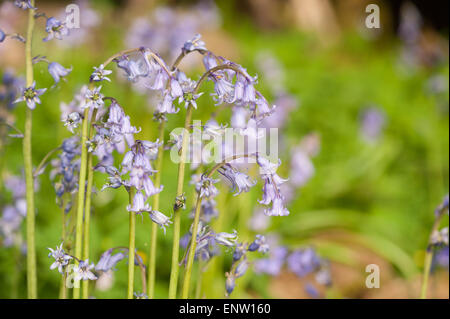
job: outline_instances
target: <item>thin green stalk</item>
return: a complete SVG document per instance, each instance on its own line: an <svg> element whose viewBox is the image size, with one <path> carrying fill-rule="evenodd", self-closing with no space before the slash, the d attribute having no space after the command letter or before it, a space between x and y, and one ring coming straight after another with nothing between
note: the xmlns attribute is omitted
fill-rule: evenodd
<svg viewBox="0 0 450 319"><path fill-rule="evenodd" d="M88 155L86 142L88 138L88 130L89 126L88 122L89 110L87 107L84 111L84 116L82 126L81 151L80 169L79 180L78 198L77 207L76 233L75 242L75 257L81 260L82 256L82 248L83 226L83 214L85 202L85 189L86 183L87 163L87 159ZM80 299L80 288L74 287L73 294L73 299Z"/></svg>
<svg viewBox="0 0 450 319"><path fill-rule="evenodd" d="M127 299L133 299L134 287L134 276L135 254L135 238L136 214L133 212L129 212L129 248L128 255L129 253L128 268L128 280ZM129 191L129 200L130 206L133 206L133 199L136 191L133 187Z"/></svg>
<svg viewBox="0 0 450 319"><path fill-rule="evenodd" d="M179 250L180 230L181 216L180 207L174 207L173 237L172 258L170 279L169 288L169 299L175 299L177 294L177 290L179 270ZM189 105L186 114L184 130L182 142L181 155L181 159L178 167L178 171L177 194L176 192L177 199L183 195L184 181L185 163L187 151L188 144L189 140L188 131L191 125L192 115L193 109L191 105Z"/></svg>
<svg viewBox="0 0 450 319"><path fill-rule="evenodd" d="M158 228L156 223L152 223L151 230L149 261L148 288L148 297L152 300L154 297L155 284L156 264L157 233ZM156 188L160 188L161 178L161 173L164 154L163 145L164 145L164 135L165 123L166 122L162 121L159 126L159 142L163 144L159 147L158 152L156 163L156 168L155 179L154 183ZM159 211L160 194L158 193L153 196L153 210Z"/></svg>
<svg viewBox="0 0 450 319"><path fill-rule="evenodd" d="M194 260L197 241L198 226L199 222L201 207L202 198L198 195L195 211L195 214L193 223L191 243L189 250L184 279L182 293L182 299L187 299L189 296L190 280L191 278L192 268Z"/></svg>
<svg viewBox="0 0 450 319"><path fill-rule="evenodd" d="M94 170L93 169L93 159L92 154L88 154L88 172L87 183L85 204L84 215L84 231L83 236L84 234L83 243L83 260L89 259L90 237L90 216L91 202L91 198L93 179ZM82 299L89 299L89 281L85 280L82 284Z"/></svg>
<svg viewBox="0 0 450 319"><path fill-rule="evenodd" d="M91 153L88 153L87 174L87 180L85 204L84 215L84 227L83 250L83 259L85 260L89 259L90 237L90 222L91 202L94 171L93 168L93 157ZM83 281L82 288L82 299L88 299L89 295L89 281ZM91 116L91 123L95 122L97 114L97 109L94 109ZM94 129L93 125L91 125L88 132L89 139L92 139L93 135Z"/></svg>
<svg viewBox="0 0 450 319"><path fill-rule="evenodd" d="M202 199L198 193L197 201L195 209L195 214L192 229L192 235L187 262L186 264L184 280L182 292L182 298L187 299L189 295L190 281L192 272L192 268L194 260L196 247L197 243L197 237L199 221L200 217L201 205ZM227 163L242 157L246 157L251 156L246 154L244 155L236 155L232 156L217 164L210 170L207 176L209 178L220 168Z"/></svg>
<svg viewBox="0 0 450 319"><path fill-rule="evenodd" d="M424 264L424 269L422 285L420 298L422 299L426 299L427 297L428 282L431 268L433 253L433 248L431 245L431 239L434 233L437 231L443 214L441 214L436 217L430 235L429 243L426 252Z"/></svg>
<svg viewBox="0 0 450 319"><path fill-rule="evenodd" d="M37 279L36 262L35 239L35 216L34 193L34 182L32 164L32 147L31 143L32 129L32 110L26 106L25 128L23 142L24 167L26 183L26 191L27 213L26 224L27 246L27 290L29 299L37 299ZM32 59L32 38L34 27L34 10L28 10L28 24L25 49L26 77L26 86L30 87L34 81ZM34 6L34 0L31 0L31 5Z"/></svg>

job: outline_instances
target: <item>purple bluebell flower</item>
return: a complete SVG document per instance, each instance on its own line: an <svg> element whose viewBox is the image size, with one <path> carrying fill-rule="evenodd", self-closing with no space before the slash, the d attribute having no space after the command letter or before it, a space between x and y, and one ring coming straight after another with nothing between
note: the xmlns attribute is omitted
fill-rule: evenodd
<svg viewBox="0 0 450 319"><path fill-rule="evenodd" d="M74 129L75 129L81 124L82 120L82 119L79 113L77 112L73 112L67 115L67 117L63 120L62 121L64 122L64 126L72 133L74 133Z"/></svg>
<svg viewBox="0 0 450 319"><path fill-rule="evenodd" d="M258 251L265 254L266 253L269 251L269 245L267 244L265 236L261 235L255 235L256 239L249 245L248 250L249 251L253 252L254 251Z"/></svg>
<svg viewBox="0 0 450 319"><path fill-rule="evenodd" d="M202 95L203 95L203 92L198 93L194 93L197 83L194 81L186 77L184 73L179 71L177 74L177 79L179 84L180 84L182 91L182 95L179 99L179 103L183 102L184 100L184 105L186 109L190 104L195 109L197 109L197 104L196 100Z"/></svg>
<svg viewBox="0 0 450 319"><path fill-rule="evenodd" d="M66 254L63 248L63 246L62 242L60 246L59 246L54 250L51 248L47 248L51 251L50 252L48 256L54 258L55 260L50 267L51 271L52 270L56 268L58 269L59 273L63 274L65 266L67 266L72 258L72 257Z"/></svg>
<svg viewBox="0 0 450 319"><path fill-rule="evenodd" d="M435 255L434 254L435 263L440 266L448 269L449 267L449 248L450 247L446 246L437 251Z"/></svg>
<svg viewBox="0 0 450 319"><path fill-rule="evenodd" d="M243 192L247 192L257 183L251 180L249 176L233 168L231 165L228 164L223 166L219 170L220 173L231 182L233 189L237 192L233 195L236 196Z"/></svg>
<svg viewBox="0 0 450 319"><path fill-rule="evenodd" d="M300 187L302 186L311 179L315 172L314 166L310 158L302 148L296 148L292 154L291 167L290 182L296 187Z"/></svg>
<svg viewBox="0 0 450 319"><path fill-rule="evenodd" d="M245 245L241 243L239 243L235 245L235 248L233 252L233 262L239 261L245 254L247 249Z"/></svg>
<svg viewBox="0 0 450 319"><path fill-rule="evenodd" d="M230 273L226 273L226 278L227 276L226 283L226 291L227 295L230 295L233 291L235 287L235 282L236 278L235 278L234 274Z"/></svg>
<svg viewBox="0 0 450 319"><path fill-rule="evenodd" d="M207 51L206 45L204 41L201 40L201 36L200 34L196 34L193 39L186 41L183 46L182 50L187 53L196 50L202 52Z"/></svg>
<svg viewBox="0 0 450 319"><path fill-rule="evenodd" d="M34 110L36 106L36 103L41 105L41 101L39 97L40 96L47 90L46 88L40 89L35 89L36 85L36 82L32 82L34 83L29 87L24 89L21 97L20 97L13 103L19 103L17 102L25 101L28 107L32 110Z"/></svg>
<svg viewBox="0 0 450 319"><path fill-rule="evenodd" d="M0 30L0 43L2 43L6 38L6 34L1 28Z"/></svg>
<svg viewBox="0 0 450 319"><path fill-rule="evenodd" d="M86 102L82 107L83 109L88 108L99 108L103 107L104 103L104 99L103 101L104 96L100 91L102 87L103 86L98 86L100 87L97 87L92 90L88 89L86 92L85 99L86 97Z"/></svg>
<svg viewBox="0 0 450 319"><path fill-rule="evenodd" d="M91 75L90 77L91 81L98 82L105 80L111 82L111 80L106 76L112 73L112 71L110 70L106 70L105 71L103 63L98 67L94 67L94 71Z"/></svg>
<svg viewBox="0 0 450 319"><path fill-rule="evenodd" d="M78 265L75 265L73 270L75 275L75 280L85 280L83 281L90 280L97 280L97 276L92 272L91 273L91 269L95 268L95 267L94 263L89 264L89 260L87 259L85 260L81 260Z"/></svg>
<svg viewBox="0 0 450 319"><path fill-rule="evenodd" d="M46 26L46 32L48 33L47 37L42 40L45 42L49 41L55 38L61 40L65 36L69 35L69 30L64 23L57 19L53 17L51 17L47 19Z"/></svg>
<svg viewBox="0 0 450 319"><path fill-rule="evenodd" d="M288 268L299 277L303 277L312 272L316 270L320 265L320 260L313 248L310 248L303 249L297 250L293 252L288 256L287 260Z"/></svg>
<svg viewBox="0 0 450 319"><path fill-rule="evenodd" d="M179 109L175 107L174 103L174 99L168 91L165 91L162 99L160 99L157 105L157 109L158 113L167 114L174 114L178 113Z"/></svg>
<svg viewBox="0 0 450 319"><path fill-rule="evenodd" d="M2 242L4 247L10 247L18 244L22 240L20 236L21 225L24 218L26 214L26 203L24 199L17 199L15 205L8 205L3 208L2 216L0 219L0 237L4 237ZM25 207L20 207L24 204L20 203L24 202Z"/></svg>
<svg viewBox="0 0 450 319"><path fill-rule="evenodd" d="M449 213L449 195L447 194L444 198L441 204L437 207L435 211L435 215L436 217L441 215L445 213L445 212Z"/></svg>
<svg viewBox="0 0 450 319"><path fill-rule="evenodd" d="M50 74L53 78L55 82L55 85L59 83L60 79L66 77L72 70L72 68L68 69L65 68L60 64L56 62L50 62L48 66L48 70Z"/></svg>
<svg viewBox="0 0 450 319"><path fill-rule="evenodd" d="M271 249L269 258L265 258L256 260L254 266L255 272L260 273L264 273L268 274L272 276L276 276L280 273L285 261L288 254L288 249L282 246L278 246L272 249Z"/></svg>
<svg viewBox="0 0 450 319"><path fill-rule="evenodd" d="M30 9L32 10L36 10L37 8L32 6L31 1L29 0L14 0L14 5L24 10Z"/></svg>
<svg viewBox="0 0 450 319"><path fill-rule="evenodd" d="M104 252L101 256L99 261L98 262L95 266L95 270L98 271L106 272L113 269L117 264L120 261L126 257L126 256L123 252L119 252L113 255L113 249L108 249L108 250Z"/></svg>
<svg viewBox="0 0 450 319"><path fill-rule="evenodd" d="M214 240L215 238L216 243L227 247L234 247L238 238L237 232L238 231L234 230L233 233L229 233L223 232L216 234L215 235Z"/></svg>
<svg viewBox="0 0 450 319"><path fill-rule="evenodd" d="M151 210L149 214L150 217L152 221L158 225L164 230L164 235L166 230L165 227L170 225L172 222L169 218L162 213L158 211L154 210Z"/></svg>
<svg viewBox="0 0 450 319"><path fill-rule="evenodd" d="M218 194L218 190L217 189L213 184L218 182L219 180L207 177L206 175L202 175L200 181L196 183L196 190L200 195L201 198L206 197L206 198L210 197L214 197Z"/></svg>
<svg viewBox="0 0 450 319"><path fill-rule="evenodd" d="M440 245L449 245L449 229L450 228L446 227L439 230L434 231L431 235L430 244L433 245L439 246Z"/></svg>
<svg viewBox="0 0 450 319"><path fill-rule="evenodd" d="M106 189L107 188L111 188L116 189L122 186L123 185L123 181L120 173L118 169L112 166L108 166L104 167L105 172L109 175L108 180L103 186L101 190L102 191Z"/></svg>
<svg viewBox="0 0 450 319"><path fill-rule="evenodd" d="M145 203L145 198L141 191L137 191L134 197L133 198L132 204L127 205L127 210L130 212L135 212L133 213L139 214L143 212L148 212L152 211L148 203Z"/></svg>
<svg viewBox="0 0 450 319"><path fill-rule="evenodd" d="M216 203L214 199L210 198L207 199L202 201L201 206L201 213L202 211L201 219L205 222L209 223L212 219L217 217L219 213L217 209L216 208Z"/></svg>
<svg viewBox="0 0 450 319"><path fill-rule="evenodd" d="M234 274L235 278L238 278L243 276L246 272L248 270L249 264L246 258L245 258L240 262L238 263L234 270Z"/></svg>

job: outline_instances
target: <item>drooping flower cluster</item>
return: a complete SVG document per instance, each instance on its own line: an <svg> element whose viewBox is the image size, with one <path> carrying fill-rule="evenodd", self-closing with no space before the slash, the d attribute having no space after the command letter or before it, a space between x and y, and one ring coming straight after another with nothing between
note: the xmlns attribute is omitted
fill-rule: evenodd
<svg viewBox="0 0 450 319"><path fill-rule="evenodd" d="M75 135L75 136L64 140L61 146L61 153L58 158L51 161L51 164L53 168L50 173L50 177L53 182L57 197L57 201L61 207L63 207L65 213L68 213L72 207L73 199L73 195L76 191L78 187L78 183L80 164L80 160L79 156L81 152L79 142L79 137ZM66 199L64 198L64 194L67 194Z"/></svg>
<svg viewBox="0 0 450 319"><path fill-rule="evenodd" d="M236 244L233 254L233 260L230 271L225 274L227 278L225 286L227 296L231 294L234 289L236 284L236 280L244 275L250 266L251 264L249 261L247 256L249 252L259 252L265 254L269 252L269 247L264 236L260 235L256 235L254 240L251 244L244 243L240 243Z"/></svg>

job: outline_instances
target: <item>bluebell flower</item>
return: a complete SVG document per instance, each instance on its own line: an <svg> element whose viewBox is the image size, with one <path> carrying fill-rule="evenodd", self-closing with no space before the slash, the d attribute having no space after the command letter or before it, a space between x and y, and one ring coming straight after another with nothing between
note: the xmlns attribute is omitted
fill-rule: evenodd
<svg viewBox="0 0 450 319"><path fill-rule="evenodd" d="M87 99L86 103L82 106L83 109L88 108L99 108L103 107L104 103L104 99L103 101L104 96L100 91L102 87L103 86L100 86L93 89L94 90L87 89L85 97Z"/></svg>
<svg viewBox="0 0 450 319"><path fill-rule="evenodd" d="M239 243L235 245L235 248L233 252L233 262L239 261L245 254L247 250L244 244L243 243Z"/></svg>
<svg viewBox="0 0 450 319"><path fill-rule="evenodd" d="M41 101L39 97L40 96L47 90L46 88L40 89L35 89L36 85L36 84L35 80L32 85L29 87L24 89L21 97L20 97L13 103L19 103L17 102L25 101L28 107L32 110L34 110L36 106L36 103L41 105Z"/></svg>
<svg viewBox="0 0 450 319"><path fill-rule="evenodd" d="M253 252L254 251L258 251L262 253L267 253L269 250L269 245L267 244L265 236L261 235L255 235L256 239L249 245L248 250L249 251Z"/></svg>
<svg viewBox="0 0 450 319"><path fill-rule="evenodd" d="M166 216L162 213L158 211L152 210L151 210L149 214L150 217L153 222L157 224L164 230L164 235L166 230L165 227L170 225L171 223L172 225L172 221L170 221L169 217Z"/></svg>
<svg viewBox="0 0 450 319"><path fill-rule="evenodd" d="M124 55L119 57L114 60L119 68L125 71L126 74L129 81L135 82L141 77L145 77L149 75L149 69L145 59L136 60L130 59L129 55Z"/></svg>
<svg viewBox="0 0 450 319"><path fill-rule="evenodd" d="M98 262L95 266L95 270L98 271L106 272L113 269L117 264L120 261L126 257L125 253L119 252L113 255L113 253L112 255L113 249L108 249L108 250L104 252L101 256L99 261Z"/></svg>
<svg viewBox="0 0 450 319"><path fill-rule="evenodd" d="M83 281L90 280L96 280L97 276L90 270L94 268L94 263L89 264L89 260L87 259L88 260L83 260L79 261L79 264L74 266L73 270L75 275L75 280L85 280Z"/></svg>
<svg viewBox="0 0 450 319"><path fill-rule="evenodd" d="M246 258L245 258L235 267L234 272L235 279L243 276L246 272L248 270L249 264Z"/></svg>
<svg viewBox="0 0 450 319"><path fill-rule="evenodd" d="M195 50L202 52L207 51L206 45L204 41L201 40L201 36L200 34L196 34L193 39L186 41L183 46L182 50L186 53L191 52Z"/></svg>
<svg viewBox="0 0 450 319"><path fill-rule="evenodd" d="M72 133L74 133L74 129L75 129L81 124L82 120L82 119L79 113L77 112L73 112L69 114L68 114L66 118L62 120L64 122L64 126Z"/></svg>
<svg viewBox="0 0 450 319"><path fill-rule="evenodd" d="M72 68L68 69L65 68L60 64L56 62L50 62L48 66L48 70L50 74L53 78L55 82L55 85L59 83L60 79L63 78L69 74L72 70Z"/></svg>
<svg viewBox="0 0 450 319"><path fill-rule="evenodd" d="M255 261L254 266L255 272L260 273L264 273L268 274L272 276L276 276L280 273L283 266L285 262L288 251L286 247L281 246L277 246L271 250L269 258L259 259Z"/></svg>
<svg viewBox="0 0 450 319"><path fill-rule="evenodd" d="M251 180L249 176L233 168L231 165L228 164L223 166L219 169L219 173L228 179L231 183L233 188L237 192L233 195L236 196L243 192L247 192L257 183Z"/></svg>
<svg viewBox="0 0 450 319"><path fill-rule="evenodd" d="M110 70L105 70L103 64L98 67L94 67L94 71L91 75L90 77L91 81L97 82L105 80L111 82L111 80L106 76L112 73L112 71Z"/></svg>
<svg viewBox="0 0 450 319"><path fill-rule="evenodd" d="M56 268L58 269L59 273L63 274L65 266L67 266L72 258L72 257L66 254L63 248L62 249L63 244L61 242L61 245L54 250L51 248L47 248L51 251L50 252L48 256L54 258L55 260L50 267L51 271L52 270Z"/></svg>
<svg viewBox="0 0 450 319"><path fill-rule="evenodd" d="M361 129L361 133L364 139L370 142L375 142L380 136L383 130L386 123L386 116L383 111L379 108L375 107L371 107L366 109L362 112L360 117Z"/></svg>
<svg viewBox="0 0 450 319"><path fill-rule="evenodd" d="M1 28L0 30L0 43L2 43L6 38L6 34Z"/></svg>
<svg viewBox="0 0 450 319"><path fill-rule="evenodd" d="M441 215L445 213L445 212L449 213L449 195L447 194L444 198L441 204L437 207L435 211L435 215L436 217Z"/></svg>
<svg viewBox="0 0 450 319"><path fill-rule="evenodd" d="M237 232L238 231L234 230L233 233L229 233L223 232L216 234L215 234L214 238L217 244L228 247L234 247L238 238Z"/></svg>
<svg viewBox="0 0 450 319"><path fill-rule="evenodd" d="M160 99L157 105L157 112L163 114L174 114L178 113L179 109L175 107L174 102L175 99L172 96L169 92L170 91L165 91L162 99Z"/></svg>
<svg viewBox="0 0 450 319"><path fill-rule="evenodd" d="M137 191L134 197L133 198L132 204L127 205L127 210L130 212L135 212L133 213L139 214L143 212L148 212L152 211L148 203L145 203L145 198L141 191Z"/></svg>
<svg viewBox="0 0 450 319"><path fill-rule="evenodd" d="M34 7L33 7L30 0L15 0L14 3L15 6L24 10L30 9L35 10L38 8Z"/></svg>
<svg viewBox="0 0 450 319"><path fill-rule="evenodd" d="M201 198L206 197L206 198L215 196L219 193L217 189L213 184L218 182L219 180L214 179L210 178L205 175L202 175L200 181L196 183L196 190L199 194Z"/></svg>
<svg viewBox="0 0 450 319"><path fill-rule="evenodd" d="M69 30L64 23L53 17L51 17L47 19L46 26L46 32L48 33L47 37L42 40L45 42L49 41L55 38L61 40L62 40L63 36L67 36L69 34Z"/></svg>
<svg viewBox="0 0 450 319"><path fill-rule="evenodd" d="M230 273L226 273L226 278L227 276L226 283L226 291L227 295L230 295L233 291L235 287L236 281L235 283L236 278L235 278L234 274Z"/></svg>
<svg viewBox="0 0 450 319"><path fill-rule="evenodd" d="M305 248L307 249L297 250L290 254L287 259L288 268L299 277L303 277L316 270L320 265L320 260L313 248Z"/></svg>

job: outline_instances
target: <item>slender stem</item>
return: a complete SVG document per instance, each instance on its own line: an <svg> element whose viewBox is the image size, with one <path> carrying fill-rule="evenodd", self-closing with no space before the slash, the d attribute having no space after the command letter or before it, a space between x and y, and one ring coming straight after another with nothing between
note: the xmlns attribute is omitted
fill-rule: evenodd
<svg viewBox="0 0 450 319"><path fill-rule="evenodd" d="M85 206L84 213L85 211L84 222L84 228L83 251L83 259L85 260L89 259L90 235L90 219L92 191L94 171L93 168L93 158L92 153L88 153L87 174L87 182L86 191ZM98 110L94 109L91 116L91 124L89 128L88 133L89 139L92 139L94 130L93 123L95 122ZM88 299L89 295L89 281L83 281L82 292L82 299Z"/></svg>
<svg viewBox="0 0 450 319"><path fill-rule="evenodd" d="M32 164L32 147L31 143L32 129L32 110L26 107L25 129L23 141L24 169L25 171L26 187L27 217L26 225L27 243L27 290L29 299L37 299L37 279L36 262L35 239L35 217L34 194L34 184ZM28 10L28 18L27 39L25 48L26 70L26 83L27 87L31 86L34 80L33 74L32 55L32 37L34 26L34 14L33 10ZM34 6L34 0L31 0L31 5Z"/></svg>
<svg viewBox="0 0 450 319"><path fill-rule="evenodd" d="M192 272L192 268L194 260L196 247L197 243L197 237L198 227L200 216L202 197L201 199L200 194L198 194L197 201L195 209L195 213L192 230L192 235L186 267L185 272L182 294L182 299L187 299L189 295L190 281ZM253 155L243 154L241 155L235 155L230 157L215 165L209 172L206 176L209 178L220 168L229 162L230 162L239 158L252 156Z"/></svg>
<svg viewBox="0 0 450 319"><path fill-rule="evenodd" d="M206 79L209 75L217 71L223 70L227 69L235 71L235 72L243 74L245 77L245 74L238 68L234 66L226 64L224 64L212 68L206 71L197 82L196 86L193 91L195 93L193 94L198 93L198 91L201 85Z"/></svg>
<svg viewBox="0 0 450 319"><path fill-rule="evenodd" d="M85 204L84 215L84 229L83 236L84 234L83 243L83 260L89 259L89 250L90 244L89 246L90 234L90 216L91 196L93 180L93 159L92 154L88 154L88 172L87 183ZM89 299L89 281L85 280L82 284L82 299Z"/></svg>
<svg viewBox="0 0 450 319"><path fill-rule="evenodd" d="M197 200L193 225L192 232L191 245L189 251L186 267L183 286L182 293L182 299L187 299L189 296L190 281L191 277L193 263L194 261L195 253L197 242L197 237L199 220L200 216L201 206L202 199L199 193Z"/></svg>
<svg viewBox="0 0 450 319"><path fill-rule="evenodd" d="M82 127L81 150L80 170L79 179L78 199L77 206L77 212L75 246L75 257L81 260L82 256L82 247L83 225L83 215L85 200L86 172L87 174L87 160L88 156L87 147L86 143L88 138L88 133L89 123L88 125L89 108L84 109L84 115ZM79 299L80 295L80 288L74 287L73 296L74 299Z"/></svg>
<svg viewBox="0 0 450 319"><path fill-rule="evenodd" d="M421 293L420 298L422 299L426 299L427 297L428 282L431 268L433 253L433 248L431 244L431 239L433 235L438 229L442 217L442 213L436 217L430 235L428 246L426 252L424 264L424 268L423 279L421 289Z"/></svg>
<svg viewBox="0 0 450 319"><path fill-rule="evenodd" d="M55 148L46 154L44 158L41 161L37 167L34 171L33 177L37 177L39 175L40 171L45 165L50 157L56 152L62 148L60 147L56 147L58 148Z"/></svg>
<svg viewBox="0 0 450 319"><path fill-rule="evenodd" d="M148 291L147 290L146 272L146 271L145 267L141 260L138 255L138 259L137 257L136 260L138 263L140 270L141 278L142 288L142 292Z"/></svg>
<svg viewBox="0 0 450 319"><path fill-rule="evenodd" d="M156 223L151 223L151 237L150 244L149 263L148 286L148 297L152 300L154 297L155 282L156 266L156 258L157 238L157 234L158 228ZM163 161L164 153L164 135L165 123L163 120L159 125L159 142L162 143L158 150L158 154L156 162L156 168L155 179L154 183L156 188L159 188L161 183L161 173ZM160 194L158 193L153 196L153 210L159 211Z"/></svg>
<svg viewBox="0 0 450 319"><path fill-rule="evenodd" d="M177 289L179 269L179 251L180 229L180 225L181 213L178 207L174 207L174 221L173 226L174 232L173 236L172 259L170 279L169 288L169 299L175 299L177 294ZM186 114L184 130L182 142L181 155L181 159L178 167L177 198L183 195L184 181L185 164L188 145L189 140L188 131L191 124L193 108L189 104Z"/></svg>
<svg viewBox="0 0 450 319"><path fill-rule="evenodd" d="M127 299L133 299L134 287L134 275L135 253L135 232L136 214L133 212L129 212L129 250L128 255L129 253L128 266L128 280ZM136 191L133 187L129 191L129 200L130 206L133 206L133 199Z"/></svg>

